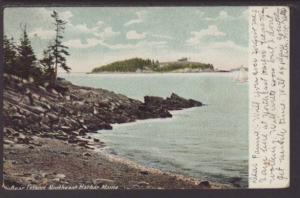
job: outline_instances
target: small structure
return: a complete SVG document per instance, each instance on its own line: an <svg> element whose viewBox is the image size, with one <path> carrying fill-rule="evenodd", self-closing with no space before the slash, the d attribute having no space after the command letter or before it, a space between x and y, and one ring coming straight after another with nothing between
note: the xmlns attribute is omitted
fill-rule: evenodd
<svg viewBox="0 0 300 198"><path fill-rule="evenodd" d="M188 58L187 57L183 57L183 58L176 60L179 62L187 62L188 60Z"/></svg>

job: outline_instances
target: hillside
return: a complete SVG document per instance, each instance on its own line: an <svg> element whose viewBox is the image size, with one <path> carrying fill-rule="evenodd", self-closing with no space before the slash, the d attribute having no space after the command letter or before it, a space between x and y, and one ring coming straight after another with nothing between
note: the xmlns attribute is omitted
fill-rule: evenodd
<svg viewBox="0 0 300 198"><path fill-rule="evenodd" d="M159 63L149 59L133 58L131 59L124 60L122 61L118 61L105 65L95 68L92 71L92 73L107 72L135 72L139 70L148 69L155 70L156 67L158 67Z"/></svg>
<svg viewBox="0 0 300 198"><path fill-rule="evenodd" d="M177 61L169 62L161 62L153 60L147 59L135 58L131 58L133 59L129 59L121 61L117 61L109 64L94 68L91 73L112 72L142 72L146 73L151 72L183 72L181 73L188 72L197 72L210 71L214 71L214 68L212 64L209 64L197 62L191 62L186 60L182 61L181 59Z"/></svg>

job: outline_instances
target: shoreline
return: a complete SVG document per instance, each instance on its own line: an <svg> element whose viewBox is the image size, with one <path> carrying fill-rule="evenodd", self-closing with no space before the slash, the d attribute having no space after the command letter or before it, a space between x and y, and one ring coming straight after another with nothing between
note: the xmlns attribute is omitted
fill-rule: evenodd
<svg viewBox="0 0 300 198"><path fill-rule="evenodd" d="M107 90L73 85L69 82L61 80L55 89L39 86L25 80L21 80L14 76L4 75L5 88L4 94L4 181L7 187L30 185L44 186L51 185L75 185L79 183L86 185L99 184L99 186L115 184L122 189L143 189L147 188L156 189L223 188L227 188L226 184L211 183L207 181L200 181L186 177L163 172L157 169L147 168L132 161L106 153L95 152L95 145L101 148L106 143L96 138L92 138L89 134L102 129L112 129L111 124L130 123L139 120L146 120L154 118L168 118L172 117L171 111L203 106L201 102L190 99L185 99L173 93L170 97L164 98L152 96L145 96L144 103Z"/></svg>
<svg viewBox="0 0 300 198"><path fill-rule="evenodd" d="M5 152L4 169L5 171L3 187L7 190L14 190L18 189L27 190L35 190L38 188L50 190L56 186L58 190L63 185L66 189L76 186L87 186L85 189L75 188L81 190L91 190L95 189L99 190L103 189L105 190L109 189L113 190L122 189L223 189L236 188L232 185L199 180L194 178L178 174L171 173L157 169L146 167L128 159L117 155L110 154L100 149L89 149L67 144L63 141L46 138L34 137L35 141L43 145L41 146L36 146L30 148L25 145L19 145L5 144L4 150ZM41 153L43 158L49 158L41 163L29 163L41 158Z"/></svg>

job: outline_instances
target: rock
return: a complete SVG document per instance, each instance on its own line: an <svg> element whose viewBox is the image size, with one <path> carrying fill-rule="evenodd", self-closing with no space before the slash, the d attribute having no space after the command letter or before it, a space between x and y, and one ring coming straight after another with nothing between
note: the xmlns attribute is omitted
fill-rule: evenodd
<svg viewBox="0 0 300 198"><path fill-rule="evenodd" d="M162 104L164 100L162 97L149 96L145 96L144 99L145 104L148 105L158 106L162 105Z"/></svg>
<svg viewBox="0 0 300 198"><path fill-rule="evenodd" d="M209 182L210 181L203 181L199 183L199 186L202 187L206 188L210 188L211 186Z"/></svg>
<svg viewBox="0 0 300 198"><path fill-rule="evenodd" d="M143 186L144 187L149 185L149 183L144 181L140 181L142 182L138 182L139 187L140 186Z"/></svg>
<svg viewBox="0 0 300 198"><path fill-rule="evenodd" d="M77 144L80 146L81 146L85 147L87 144L87 142L83 141L82 141Z"/></svg>
<svg viewBox="0 0 300 198"><path fill-rule="evenodd" d="M231 177L229 180L229 182L233 184L235 187L240 187L240 183L242 179L241 177Z"/></svg>
<svg viewBox="0 0 300 198"><path fill-rule="evenodd" d="M57 84L55 86L55 90L60 93L65 94L67 92L69 92L69 88L66 86L61 85Z"/></svg>
<svg viewBox="0 0 300 198"><path fill-rule="evenodd" d="M58 95L58 93L55 89L51 89L51 92L56 95Z"/></svg>
<svg viewBox="0 0 300 198"><path fill-rule="evenodd" d="M61 174L56 174L55 177L60 179L64 179L66 176L67 175Z"/></svg>
<svg viewBox="0 0 300 198"><path fill-rule="evenodd" d="M59 153L61 153L61 154L65 155L69 155L70 153L63 151Z"/></svg>
<svg viewBox="0 0 300 198"><path fill-rule="evenodd" d="M41 173L41 175L44 179L45 178L49 175L46 173Z"/></svg>
<svg viewBox="0 0 300 198"><path fill-rule="evenodd" d="M148 171L143 170L139 172L143 175L148 175L149 174Z"/></svg>
<svg viewBox="0 0 300 198"><path fill-rule="evenodd" d="M128 98L126 96L102 89L97 89L73 85L65 80L58 80L56 86L49 86L49 82L43 86L34 84L35 82L30 83L23 81L18 77L7 74L5 78L6 82L4 85L7 91L4 94L4 102L3 107L4 109L5 137L9 137L9 140L15 138L14 142L24 144L32 144L30 137L34 135L41 137L55 138L77 144L86 148L88 147L87 143L79 139L78 136L86 136L88 132L95 132L102 129L112 130L111 124L116 123L125 123L134 121L138 119L161 118L172 117L170 110L174 110L196 106L200 106L203 103L190 99L185 99L173 93L167 98L152 96L144 96L144 102ZM29 96L30 94L34 100L34 105L30 105ZM13 145L13 142L5 141L4 144L8 144ZM93 141L101 143L99 139L94 138ZM26 137L22 134L26 134Z"/></svg>
<svg viewBox="0 0 300 198"><path fill-rule="evenodd" d="M89 157L92 155L90 153L86 152L82 154L84 155L82 156Z"/></svg>
<svg viewBox="0 0 300 198"><path fill-rule="evenodd" d="M201 102L191 99L188 100L191 106L202 106L203 104Z"/></svg>
<svg viewBox="0 0 300 198"><path fill-rule="evenodd" d="M115 182L113 180L107 179L99 179L101 178L92 180L93 185L101 186L106 184L107 185L113 185Z"/></svg>
<svg viewBox="0 0 300 198"><path fill-rule="evenodd" d="M70 101L70 95L66 95L65 98L67 101Z"/></svg>
<svg viewBox="0 0 300 198"><path fill-rule="evenodd" d="M60 178L56 178L52 179L52 181L59 182L60 182Z"/></svg>
<svg viewBox="0 0 300 198"><path fill-rule="evenodd" d="M73 138L69 138L68 141L68 143L73 144L74 144L78 142L78 140Z"/></svg>
<svg viewBox="0 0 300 198"><path fill-rule="evenodd" d="M54 137L60 140L66 141L67 139L69 143L74 143L70 141L72 140L69 141L67 136L63 135L55 135Z"/></svg>
<svg viewBox="0 0 300 198"><path fill-rule="evenodd" d="M46 92L47 91L44 87L39 85L38 88L43 91Z"/></svg>
<svg viewBox="0 0 300 198"><path fill-rule="evenodd" d="M29 138L25 137L26 138L18 137L17 140L18 143L23 144L29 144Z"/></svg>
<svg viewBox="0 0 300 198"><path fill-rule="evenodd" d="M241 181L243 179L240 177L231 177L229 180L230 183L236 183Z"/></svg>
<svg viewBox="0 0 300 198"><path fill-rule="evenodd" d="M10 140L6 140L6 139L2 142L5 144L14 144L14 142Z"/></svg>
<svg viewBox="0 0 300 198"><path fill-rule="evenodd" d="M11 163L12 164L14 165L18 163L14 160L12 160Z"/></svg>

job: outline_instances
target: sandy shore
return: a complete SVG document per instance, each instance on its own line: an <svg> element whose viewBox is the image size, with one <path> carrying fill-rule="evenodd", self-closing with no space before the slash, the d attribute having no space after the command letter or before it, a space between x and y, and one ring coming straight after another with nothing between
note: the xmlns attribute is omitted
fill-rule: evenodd
<svg viewBox="0 0 300 198"><path fill-rule="evenodd" d="M45 138L33 137L35 145L17 144L6 142L4 146L4 187L11 190L22 189L32 190L39 189L63 189L67 190L78 189L87 189L91 190L106 189L116 190L117 189L189 189L232 188L232 186L205 181L201 181L186 177L163 172L159 170L147 168L125 159L120 158L119 156L109 155L103 151L96 149L89 149L74 145L68 143L60 140Z"/></svg>

